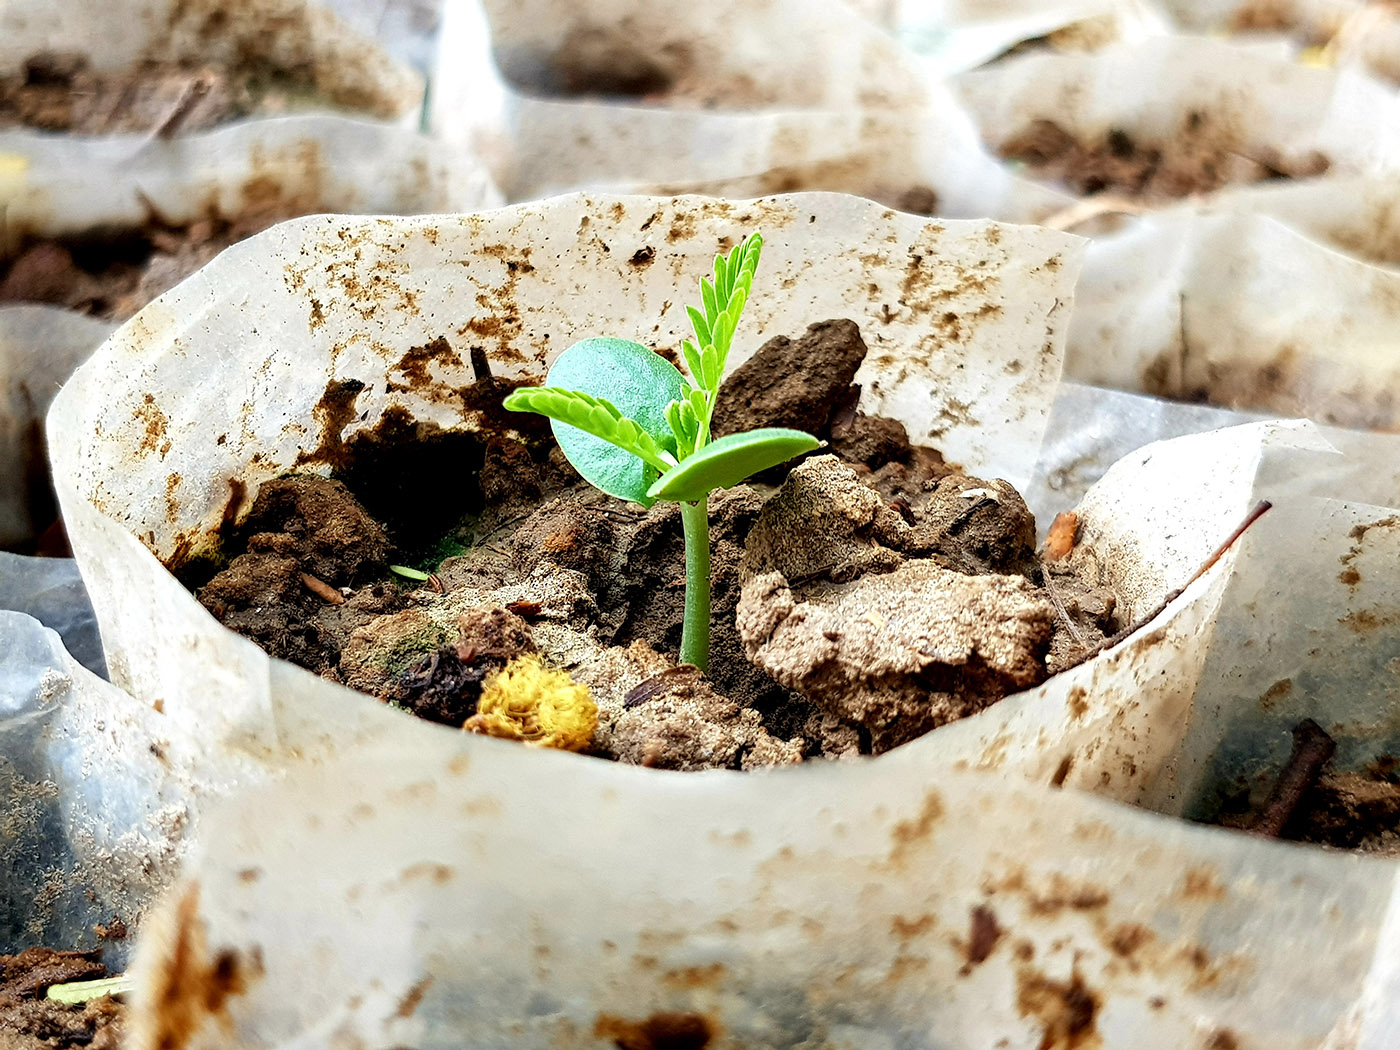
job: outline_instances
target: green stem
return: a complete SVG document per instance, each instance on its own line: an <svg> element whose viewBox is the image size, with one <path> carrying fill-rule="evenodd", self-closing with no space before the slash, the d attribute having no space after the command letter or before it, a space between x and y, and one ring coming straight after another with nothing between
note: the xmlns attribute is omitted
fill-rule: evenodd
<svg viewBox="0 0 1400 1050"><path fill-rule="evenodd" d="M686 579L685 603L680 662L691 664L706 671L708 664L711 605L710 600L710 554L708 528L708 498L694 503L680 503L685 543Z"/></svg>

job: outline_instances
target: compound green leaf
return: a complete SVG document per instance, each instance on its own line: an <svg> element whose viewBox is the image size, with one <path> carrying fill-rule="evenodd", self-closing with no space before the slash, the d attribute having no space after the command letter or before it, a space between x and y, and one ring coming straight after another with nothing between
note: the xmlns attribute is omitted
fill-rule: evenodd
<svg viewBox="0 0 1400 1050"><path fill-rule="evenodd" d="M782 428L764 428L744 433L729 435L707 445L664 474L651 485L647 494L650 498L682 502L698 501L715 489L728 488L755 474L820 446L820 441L811 435L800 431Z"/></svg>

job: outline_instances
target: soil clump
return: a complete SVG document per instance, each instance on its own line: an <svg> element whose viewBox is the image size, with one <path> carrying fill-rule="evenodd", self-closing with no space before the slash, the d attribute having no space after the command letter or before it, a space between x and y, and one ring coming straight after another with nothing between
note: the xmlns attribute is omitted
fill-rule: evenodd
<svg viewBox="0 0 1400 1050"><path fill-rule="evenodd" d="M1151 143L1139 140L1123 129L1111 129L1096 141L1084 141L1051 120L1037 120L999 146L1002 157L1025 164L1034 178L1062 183L1079 196L1102 194L1150 203L1164 202L1267 179L1309 177L1325 173L1329 163L1320 155L1303 164L1290 164L1281 157L1252 155L1223 128L1215 126L1203 113L1192 113L1170 142Z"/></svg>
<svg viewBox="0 0 1400 1050"><path fill-rule="evenodd" d="M1045 679L1059 659L1122 628L1093 562L1071 556L1056 567L1063 615L1048 596L1031 513L1009 483L968 477L933 452L912 446L898 421L863 415L853 379L866 351L856 324L836 319L810 326L798 339L772 339L724 385L716 418L730 431L773 425L798 426L829 441L825 451L776 471L777 491L759 481L712 493L709 503L712 589L711 659L708 674L672 663L683 630L684 538L679 505L660 502L648 510L607 496L580 481L546 431L521 429L477 435L455 461L481 464L474 491L456 493L465 516L432 540L414 525L412 503L375 522L364 505L387 506L356 487L356 470L338 470L339 481L299 474L263 484L245 520L221 537L229 560L196 593L218 619L279 656L432 721L458 726L471 721L484 688L514 660L537 658L589 687L599 720L588 753L625 762L676 770L738 769L881 752ZM385 452L382 435L367 430L348 439L344 461L353 464L359 444ZM395 561L432 574L422 584L388 570Z"/></svg>
<svg viewBox="0 0 1400 1050"><path fill-rule="evenodd" d="M55 1050L72 1047L85 1047L91 1050L116 1050L121 1044L124 1007L107 995L77 1006L47 1000L44 996L49 986L66 982L97 979L106 976L106 970L93 952L60 951L36 946L13 955L0 955L0 1046L8 1050Z"/></svg>

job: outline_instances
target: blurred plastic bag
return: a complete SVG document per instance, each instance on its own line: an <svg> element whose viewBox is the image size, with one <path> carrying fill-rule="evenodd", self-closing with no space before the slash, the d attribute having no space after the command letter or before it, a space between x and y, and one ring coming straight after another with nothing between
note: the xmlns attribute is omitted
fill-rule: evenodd
<svg viewBox="0 0 1400 1050"><path fill-rule="evenodd" d="M0 379L3 383L3 399L0 403L0 547L10 547L29 540L49 526L56 514L43 438L43 421L55 393L76 367L91 354L114 327L109 323L52 308L39 306L0 306Z"/></svg>
<svg viewBox="0 0 1400 1050"><path fill-rule="evenodd" d="M192 814L188 806L192 790L185 753L165 737L159 715L86 670L67 654L57 635L26 614L0 610L0 810L7 814L0 830L0 954L36 944L68 948L89 948L107 938L106 963L119 968L131 945L122 940L157 893L174 878ZM202 773L214 774L213 764L204 763Z"/></svg>
<svg viewBox="0 0 1400 1050"><path fill-rule="evenodd" d="M926 214L1028 221L1058 211L1069 201L1064 195L1013 176L985 152L970 122L946 88L934 83L894 41L834 2L804 5L780 0L744 6L725 19L676 2L614 5L632 16L612 24L596 6L539 0L525 8L490 5L491 22L476 3L451 4L445 11L432 103L432 128L447 141L463 143L488 161L509 198L519 200L575 189L666 194L691 192L736 197L800 190L853 192L905 210ZM792 44L778 50L768 45L775 31ZM617 82L626 69L646 91Z"/></svg>
<svg viewBox="0 0 1400 1050"><path fill-rule="evenodd" d="M411 213L464 210L493 206L500 199L481 162L471 155L394 126L333 116L317 115L253 120L208 132L169 140L119 136L98 138L49 135L25 131L0 132L0 155L22 159L23 175L0 200L6 207L11 244L26 236L71 236L101 229L139 228L154 218L173 226L205 219L234 218L246 210L367 213Z"/></svg>
<svg viewBox="0 0 1400 1050"><path fill-rule="evenodd" d="M1394 352L1400 324L1400 273L1388 264L1400 257L1392 207L1399 201L1393 179L1325 179L1272 189L1240 189L1198 205L1186 205L1142 216L1122 231L1094 239L1077 293L1066 368L1069 375L1083 382L1248 410L1300 416L1357 428L1390 428L1400 423L1400 355Z"/></svg>
<svg viewBox="0 0 1400 1050"><path fill-rule="evenodd" d="M382 118L413 118L422 98L423 83L412 71L394 62L373 39L354 32L328 8L314 0L135 0L67 0L61 5L42 0L9 0L0 10L0 75L21 71L32 56L47 52L82 56L96 72L115 72L146 62L247 68L272 80L306 81L320 102Z"/></svg>
<svg viewBox="0 0 1400 1050"><path fill-rule="evenodd" d="M1357 65L1382 78L1400 83L1400 17L1390 5L1360 0L1166 0L1162 5L1179 25L1194 32L1285 33L1299 46L1312 48L1311 61L1342 66Z"/></svg>
<svg viewBox="0 0 1400 1050"><path fill-rule="evenodd" d="M1085 145L1105 142L1112 133L1136 149L1195 157L1203 178L1216 179L1228 162L1253 163L1260 179L1271 171L1287 175L1378 174L1400 170L1400 96L1381 83L1355 71L1319 69L1262 54L1221 41L1167 35L1089 55L1029 54L961 75L955 85L986 141L999 150L1040 122L1050 122Z"/></svg>
<svg viewBox="0 0 1400 1050"><path fill-rule="evenodd" d="M1117 44L1133 43L1169 32L1169 22L1153 4L1139 0L1023 0L1017 3L996 3L985 0L946 0L937 4L923 0L892 0L872 16L892 31L939 76L950 76L979 66L1021 45L1044 46L1057 51L1095 51Z"/></svg>

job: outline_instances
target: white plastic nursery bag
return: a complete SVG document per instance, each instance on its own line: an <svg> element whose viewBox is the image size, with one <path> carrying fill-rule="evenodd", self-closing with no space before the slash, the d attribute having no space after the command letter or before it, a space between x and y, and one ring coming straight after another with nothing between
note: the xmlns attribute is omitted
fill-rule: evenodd
<svg viewBox="0 0 1400 1050"><path fill-rule="evenodd" d="M243 782L261 780L295 759L336 753L363 738L436 731L279 661L217 624L160 562L210 543L225 515L247 507L259 484L290 469L315 469L314 449L347 436L319 406L330 384L367 377L356 408L368 428L394 404L445 428L470 428L480 421L450 392L473 381L470 349L481 346L498 375L542 375L551 356L586 332L612 331L664 348L682 337L684 292L709 266L719 243L761 227L767 240L760 291L753 296L732 362L737 367L766 337L835 315L857 319L871 352L858 378L872 409L902 419L919 441L934 441L968 468L1023 481L1034 459L1060 369L1063 323L1081 242L1054 231L979 223L932 223L850 197L803 195L756 202L568 197L481 214L408 219L319 217L288 222L236 246L128 322L70 381L49 416L55 476L67 527L102 630L111 676L143 706L160 709L164 732L222 768L233 761ZM401 383L404 356L442 337L452 349L431 369ZM955 335L930 333L929 317L966 319Z"/></svg>
<svg viewBox="0 0 1400 1050"><path fill-rule="evenodd" d="M943 76L954 75L993 60L1021 44L1032 42L1060 51L1094 51L1119 43L1132 43L1169 32L1170 21L1148 0L1022 0L1016 4L983 0L887 0L869 15L890 29L936 73Z"/></svg>
<svg viewBox="0 0 1400 1050"><path fill-rule="evenodd" d="M1356 65L1381 78L1400 83L1400 17L1392 6L1359 0L1167 0L1161 5L1181 28L1203 33L1236 32L1241 34L1286 35L1299 48L1312 48L1307 59L1325 64Z"/></svg>
<svg viewBox="0 0 1400 1050"><path fill-rule="evenodd" d="M421 102L423 87L420 77L388 56L374 40L351 29L326 6L311 0L196 0L192 3L168 0L68 0L60 4L43 0L9 0L0 10L0 74L20 73L31 58L48 51L81 56L96 72L116 72L148 62L243 67L275 79L293 77L307 82L319 103L384 118L411 118Z"/></svg>

